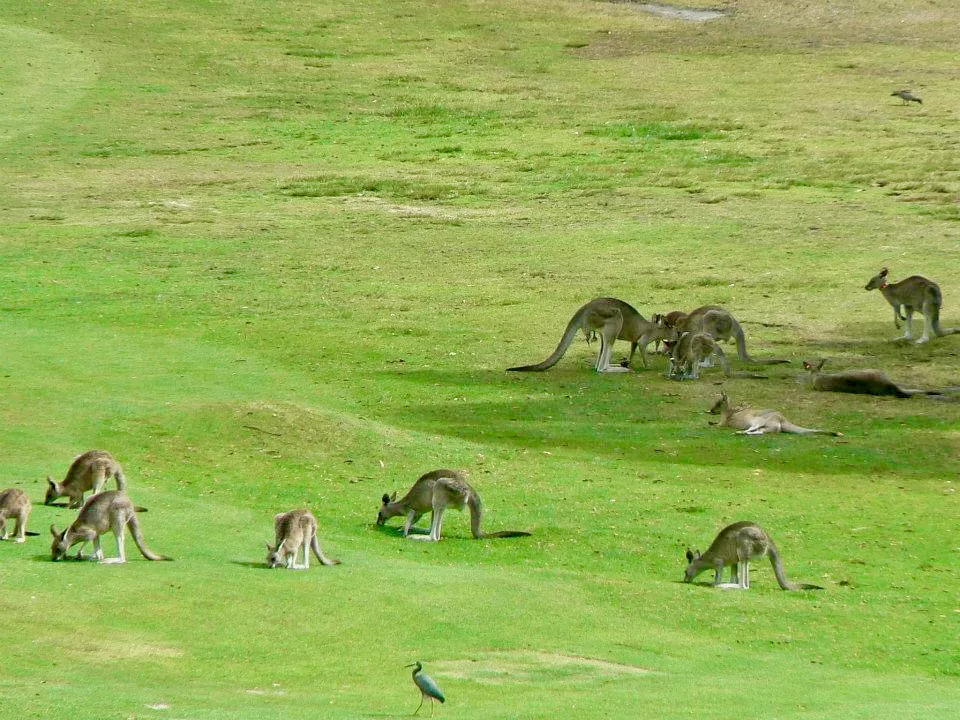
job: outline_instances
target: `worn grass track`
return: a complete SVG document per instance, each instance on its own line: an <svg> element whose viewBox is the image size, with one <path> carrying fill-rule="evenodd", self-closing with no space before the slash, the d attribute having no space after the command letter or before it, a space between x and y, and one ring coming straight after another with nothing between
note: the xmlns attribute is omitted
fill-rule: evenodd
<svg viewBox="0 0 960 720"><path fill-rule="evenodd" d="M0 715L27 718L344 718L406 716L419 700L403 665L419 658L448 695L442 718L662 717L834 719L953 718L959 705L956 466L960 453L960 404L819 394L793 381L802 358L827 355L833 368L878 366L908 386L960 385L955 336L920 347L894 344L889 306L862 286L884 264L896 280L916 272L938 280L944 293L943 325L960 326L957 9L949 2L727 3L727 19L695 25L646 15L629 3L579 2L224 2L54 3L0 0L0 423L0 487L23 486L35 500L31 529L70 522L74 513L40 505L46 474L62 476L75 454L97 446L123 462L149 546L177 561L106 566L49 562L48 536L0 546L5 653ZM613 378L590 372L595 350L577 342L551 372L514 377L503 368L547 357L574 309L595 295L621 296L645 314L718 302L742 319L753 355L794 359L765 380L724 383L733 400L779 409L798 424L842 430L844 438L742 437L707 426L717 371L697 383L670 383L657 369ZM472 542L465 517L450 517L438 546L407 542L372 525L379 497L440 466L466 467L485 502L487 528L531 529L531 539ZM686 546L705 548L720 527L739 518L760 521L779 544L791 578L826 586L822 593L781 593L768 566L757 566L747 594L680 584ZM265 571L261 564L274 513L299 506L315 511L324 550L344 564L303 573ZM925 103L903 107L889 92L907 86Z"/></svg>

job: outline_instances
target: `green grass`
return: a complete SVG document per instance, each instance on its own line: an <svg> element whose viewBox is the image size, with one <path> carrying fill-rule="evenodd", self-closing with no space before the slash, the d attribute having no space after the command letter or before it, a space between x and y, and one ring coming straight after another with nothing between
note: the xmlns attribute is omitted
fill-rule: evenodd
<svg viewBox="0 0 960 720"><path fill-rule="evenodd" d="M70 523L73 512L40 505L46 475L62 476L76 453L107 448L123 463L149 544L176 563L131 562L119 567L49 562L49 536L0 546L6 672L0 673L0 715L27 718L343 718L407 716L419 701L404 665L420 658L450 699L435 715L446 718L953 718L960 703L957 501L960 413L956 404L817 394L793 381L800 365L769 368L770 379L725 382L733 400L780 409L799 424L843 430L844 438L742 437L707 426L717 371L696 383L670 383L657 371L602 377L590 372L595 350L578 342L550 373L514 377L503 368L546 357L573 311L589 298L612 294L650 313L722 303L742 321L755 356L830 357L832 367L880 367L908 386L959 385L956 337L919 347L896 345L888 305L861 287L884 264L896 279L918 272L941 283L944 326L959 325L956 29L960 13L951 2L793 4L743 0L727 20L694 25L646 15L629 4L594 2L232 2L46 3L0 0L0 415L1 487L23 486L35 500L32 530ZM407 542L372 525L382 492L405 489L425 470L463 466L485 501L488 528L531 529L531 539L472 542L465 517L449 517L439 545ZM792 578L826 586L820 593L781 593L768 566L757 566L747 594L680 584L687 545L704 548L726 522L754 518L776 538ZM324 549L344 564L295 574L261 567L274 513L303 505L316 513ZM910 86L925 103L904 108L889 92Z"/></svg>

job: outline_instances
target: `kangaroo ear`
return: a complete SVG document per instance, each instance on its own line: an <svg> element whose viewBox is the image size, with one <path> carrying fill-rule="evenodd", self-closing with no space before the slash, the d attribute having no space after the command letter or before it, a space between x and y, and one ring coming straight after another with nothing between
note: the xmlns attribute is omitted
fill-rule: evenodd
<svg viewBox="0 0 960 720"><path fill-rule="evenodd" d="M56 483L51 476L47 476L47 481L48 483L51 487L56 488Z"/></svg>
<svg viewBox="0 0 960 720"><path fill-rule="evenodd" d="M55 537L56 537L60 536L54 524L51 524L50 529L51 534Z"/></svg>
<svg viewBox="0 0 960 720"><path fill-rule="evenodd" d="M390 498L391 501L396 501L397 496L397 492L395 491L394 491Z"/></svg>
<svg viewBox="0 0 960 720"><path fill-rule="evenodd" d="M888 272L888 268L884 267L885 268L882 268L879 274L879 275L884 277L887 276Z"/></svg>
<svg viewBox="0 0 960 720"><path fill-rule="evenodd" d="M270 544L269 542L265 542L266 548L269 551L267 552L272 552L275 550L274 549Z"/></svg>
<svg viewBox="0 0 960 720"><path fill-rule="evenodd" d="M820 359L816 365L815 368L816 370L820 370L826 362L826 359Z"/></svg>
<svg viewBox="0 0 960 720"><path fill-rule="evenodd" d="M382 497L382 503L385 505L389 503L390 501L390 497L389 495L385 493Z"/></svg>
<svg viewBox="0 0 960 720"><path fill-rule="evenodd" d="M692 562L694 560L694 556L691 550L688 548L685 554L686 558L688 562Z"/></svg>

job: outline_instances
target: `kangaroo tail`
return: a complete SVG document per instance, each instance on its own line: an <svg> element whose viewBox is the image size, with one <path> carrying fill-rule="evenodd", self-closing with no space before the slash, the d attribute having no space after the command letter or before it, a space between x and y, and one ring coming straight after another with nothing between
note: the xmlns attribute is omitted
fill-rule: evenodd
<svg viewBox="0 0 960 720"><path fill-rule="evenodd" d="M508 538L529 536L530 532L520 531L502 531L491 533L484 532L480 527L482 518L482 503L479 497L475 492L471 492L467 500L470 513L471 525L471 532L474 539L501 538Z"/></svg>
<svg viewBox="0 0 960 720"><path fill-rule="evenodd" d="M843 433L832 431L808 428L807 428L796 425L789 421L781 423L781 432L806 435L819 434L827 435L837 437L841 437Z"/></svg>
<svg viewBox="0 0 960 720"><path fill-rule="evenodd" d="M931 328L936 336L940 337L948 335L956 334L960 332L960 328L943 328L940 326L939 315L942 302L942 295L938 288L932 288L933 292L930 301L929 315Z"/></svg>
<svg viewBox="0 0 960 720"><path fill-rule="evenodd" d="M122 470L118 468L114 473L114 478L116 482L118 491L126 492L126 479L124 474Z"/></svg>
<svg viewBox="0 0 960 720"><path fill-rule="evenodd" d="M739 322L734 319L734 323L732 328L736 343L739 358L743 362L760 365L789 364L789 359L769 359L759 360L750 356L746 350L745 335Z"/></svg>
<svg viewBox="0 0 960 720"><path fill-rule="evenodd" d="M482 533L480 538L513 538L530 536L531 532L507 530L508 531L502 531L490 533Z"/></svg>
<svg viewBox="0 0 960 720"><path fill-rule="evenodd" d="M314 554L321 563L326 566L331 566L341 564L340 560L332 559L325 555L320 547L316 534L314 534L311 540L311 548Z"/></svg>
<svg viewBox="0 0 960 720"><path fill-rule="evenodd" d="M771 545L769 555L778 583L783 590L824 589L816 585L794 583L787 578L780 555L776 548Z"/></svg>
<svg viewBox="0 0 960 720"><path fill-rule="evenodd" d="M173 559L171 558L154 553L150 548L146 546L138 520L135 514L131 516L128 524L130 531L135 543L143 556L147 559L153 561L169 561Z"/></svg>
<svg viewBox="0 0 960 720"><path fill-rule="evenodd" d="M558 345L552 354L542 362L530 365L512 367L507 369L507 371L527 372L528 371L543 371L549 369L561 359L573 341L577 332L582 326L585 313L585 309L581 308L570 320Z"/></svg>

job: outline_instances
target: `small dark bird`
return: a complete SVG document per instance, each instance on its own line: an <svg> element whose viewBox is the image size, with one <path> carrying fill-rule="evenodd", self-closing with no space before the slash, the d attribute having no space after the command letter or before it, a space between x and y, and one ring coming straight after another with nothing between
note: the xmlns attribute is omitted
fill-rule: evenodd
<svg viewBox="0 0 960 720"><path fill-rule="evenodd" d="M892 92L890 96L896 96L901 98L904 105L909 104L909 102L915 102L922 105L922 100L911 91L907 89L903 89Z"/></svg>
<svg viewBox="0 0 960 720"><path fill-rule="evenodd" d="M422 706L425 698L429 698L432 701L436 700L443 704L445 700L444 695L434 680L429 676L422 672L422 664L418 661L413 664L408 665L405 667L414 667L412 674L413 681L421 693L421 702L414 714L418 713ZM433 712L433 703L431 702L431 717Z"/></svg>

